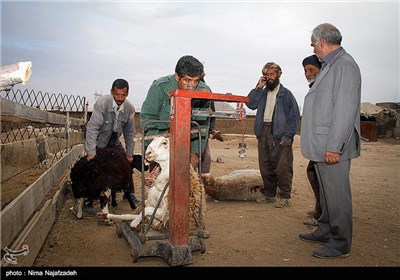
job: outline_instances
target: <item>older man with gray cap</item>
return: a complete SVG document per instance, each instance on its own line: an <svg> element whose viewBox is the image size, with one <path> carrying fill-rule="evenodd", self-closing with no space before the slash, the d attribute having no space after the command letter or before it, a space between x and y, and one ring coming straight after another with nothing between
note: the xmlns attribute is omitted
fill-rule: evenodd
<svg viewBox="0 0 400 280"><path fill-rule="evenodd" d="M245 104L251 109L257 109L254 129L258 142L258 152L260 172L263 180L265 198L256 202L275 202L277 197L280 198L275 207L280 208L291 206L291 198L293 171L293 151L292 146L298 123L300 117L298 105L296 100L292 93L280 83L280 79L282 72L281 67L277 64L273 62L269 62L262 68L262 74L255 88L248 93L249 101Z"/></svg>

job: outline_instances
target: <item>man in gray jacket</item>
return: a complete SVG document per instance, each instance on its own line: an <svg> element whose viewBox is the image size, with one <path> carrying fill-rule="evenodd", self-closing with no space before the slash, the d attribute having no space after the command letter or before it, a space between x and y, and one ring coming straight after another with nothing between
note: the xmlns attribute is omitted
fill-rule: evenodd
<svg viewBox="0 0 400 280"><path fill-rule="evenodd" d="M321 71L305 98L301 129L301 150L304 157L316 163L314 165L320 185L320 193L322 214L319 220L317 229L311 233L300 233L299 238L305 242L325 243L325 246L313 252L313 256L320 258L328 258L347 257L351 249L353 224L352 217L352 200L349 174L350 170L351 159L356 158L360 155L360 122L361 76L359 67L352 57L341 47L342 36L339 30L331 24L325 23L314 28L311 38L311 44L315 53L322 63Z"/></svg>
<svg viewBox="0 0 400 280"><path fill-rule="evenodd" d="M87 154L86 158L89 160L93 159L96 155L96 147L100 148L109 147L120 151L126 154L128 161L132 162L133 158L134 145L135 125L134 121L135 109L133 105L126 99L129 93L129 85L127 81L123 79L116 79L113 83L110 91L111 95L100 96L94 106L93 112L87 124L85 142L85 149ZM139 201L133 194L134 190L131 190L131 196L136 205ZM125 146L125 150L119 139L122 134L124 136ZM126 193L123 198L128 198Z"/></svg>

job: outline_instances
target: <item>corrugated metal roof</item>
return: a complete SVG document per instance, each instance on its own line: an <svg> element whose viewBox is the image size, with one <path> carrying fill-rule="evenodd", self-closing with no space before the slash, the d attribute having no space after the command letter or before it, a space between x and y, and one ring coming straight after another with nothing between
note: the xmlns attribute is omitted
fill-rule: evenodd
<svg viewBox="0 0 400 280"><path fill-rule="evenodd" d="M227 112L236 111L236 107L235 108L230 104L228 102L220 101L215 101L215 109L216 111L220 111ZM236 105L236 103L231 103L234 104Z"/></svg>

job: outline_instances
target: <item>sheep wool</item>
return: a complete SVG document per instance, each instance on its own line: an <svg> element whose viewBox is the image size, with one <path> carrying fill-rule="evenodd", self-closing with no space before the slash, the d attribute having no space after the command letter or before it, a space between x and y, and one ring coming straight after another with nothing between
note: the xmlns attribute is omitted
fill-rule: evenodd
<svg viewBox="0 0 400 280"><path fill-rule="evenodd" d="M251 169L244 169L240 170L237 170L227 175L216 178L212 175L204 178L204 184L205 192L214 199L219 200L250 201L255 201L264 197L263 190L263 183L261 175L259 170Z"/></svg>
<svg viewBox="0 0 400 280"><path fill-rule="evenodd" d="M190 175L191 181L189 199L189 230L205 229L205 221L206 203L206 199L204 186L202 182L198 173L190 165ZM155 230L162 231L168 231L169 221L169 211L167 206L158 224L153 222L152 226ZM163 199L167 199L167 192Z"/></svg>

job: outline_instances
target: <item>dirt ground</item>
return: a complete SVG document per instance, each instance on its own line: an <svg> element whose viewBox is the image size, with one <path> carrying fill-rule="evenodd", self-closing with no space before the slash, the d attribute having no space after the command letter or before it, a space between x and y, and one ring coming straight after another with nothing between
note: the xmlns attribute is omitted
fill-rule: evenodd
<svg viewBox="0 0 400 280"><path fill-rule="evenodd" d="M313 209L314 198L305 173L307 162L300 153L300 137L296 136L294 147L294 172L292 204L289 208L279 209L270 204L259 204L255 202L219 201L207 197L206 228L210 233L210 238L205 239L206 250L203 254L198 251L193 251L193 261L188 267L316 267L398 267L400 263L400 186L399 181L400 141L392 139L381 139L377 142L362 142L362 156L352 162L351 177L353 200L354 234L352 251L350 257L343 259L324 260L313 257L312 251L322 246L298 240L298 233L313 231L313 227L302 224L307 217L306 212ZM143 257L134 263L130 251L130 247L126 239L117 237L115 225L108 226L99 224L96 217L85 216L82 220L78 220L68 211L74 201L70 193L34 265L38 267L163 267L169 266L163 259L156 257ZM246 156L243 160L239 159L238 148L241 138L226 134L222 143L215 140L210 141L213 160L212 167L212 174L218 177L239 169L258 169L256 139L250 135L244 140L247 145ZM118 196L119 205L109 211L115 213L129 213L130 209L127 202ZM136 190L139 196L140 188L140 174L137 170L134 175ZM215 162L217 158L221 158L223 162ZM140 149L139 142L135 149Z"/></svg>

